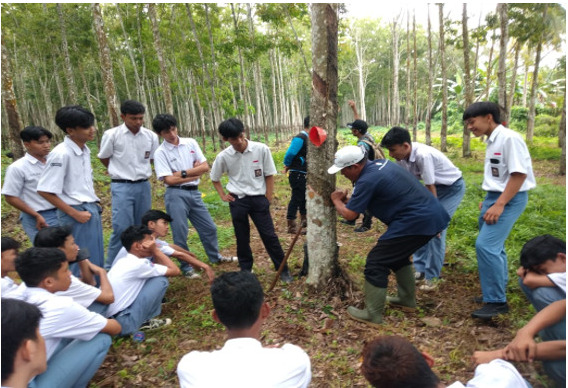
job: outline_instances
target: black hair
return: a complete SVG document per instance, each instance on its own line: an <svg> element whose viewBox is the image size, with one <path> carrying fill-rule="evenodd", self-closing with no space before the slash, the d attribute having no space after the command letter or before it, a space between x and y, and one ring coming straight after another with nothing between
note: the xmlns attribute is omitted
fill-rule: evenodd
<svg viewBox="0 0 568 388"><path fill-rule="evenodd" d="M173 220L171 216L164 212L159 210L151 209L144 214L141 219L142 225L147 226L150 221L154 221L155 222L161 219L165 220L170 224Z"/></svg>
<svg viewBox="0 0 568 388"><path fill-rule="evenodd" d="M89 128L94 125L94 121L95 117L91 112L82 107L78 105L73 105L67 106L61 108L56 112L55 121L59 128L66 133L68 128L74 128L78 127L83 128Z"/></svg>
<svg viewBox="0 0 568 388"><path fill-rule="evenodd" d="M63 226L57 226L44 228L39 230L34 239L33 243L35 247L60 248L64 246L67 238L72 235L72 230L73 230L71 225L67 225Z"/></svg>
<svg viewBox="0 0 568 388"><path fill-rule="evenodd" d="M143 104L137 101L133 100L126 100L120 105L121 114L125 115L130 114L135 115L140 114L144 114L145 112L145 108Z"/></svg>
<svg viewBox="0 0 568 388"><path fill-rule="evenodd" d="M54 248L32 247L23 252L16 260L15 263L16 270L20 277L27 287L37 287L46 277L53 276L61 267L61 265L67 261L65 254L60 248Z"/></svg>
<svg viewBox="0 0 568 388"><path fill-rule="evenodd" d="M440 381L427 363L423 356L409 341L402 337L396 336L381 336L366 344L363 349L361 369L363 376L375 387L404 388L410 387L417 388L436 388Z"/></svg>
<svg viewBox="0 0 568 388"><path fill-rule="evenodd" d="M462 120L465 121L471 118L492 114L493 120L497 125L501 124L500 113L501 110L499 105L495 103L491 102L475 102L467 107L463 114Z"/></svg>
<svg viewBox="0 0 568 388"><path fill-rule="evenodd" d="M3 236L2 235L0 244L1 246L1 252L14 249L14 250L18 250L20 247L20 243L11 237Z"/></svg>
<svg viewBox="0 0 568 388"><path fill-rule="evenodd" d="M549 234L538 236L526 242L522 248L520 256L520 264L526 269L531 269L543 263L548 260L552 260L555 261L558 253L566 254L566 242Z"/></svg>
<svg viewBox="0 0 568 388"><path fill-rule="evenodd" d="M257 321L264 298L263 290L258 280L255 275L247 271L240 271L236 272L227 272L215 278L210 288L213 304L218 317L222 324L229 329L245 329L249 328Z"/></svg>
<svg viewBox="0 0 568 388"><path fill-rule="evenodd" d="M9 379L14 372L14 364L17 352L26 340L38 340L37 332L42 314L38 307L27 302L15 299L7 298L1 298L1 378L2 386Z"/></svg>
<svg viewBox="0 0 568 388"><path fill-rule="evenodd" d="M411 139L409 131L407 129L400 127L393 127L385 134L380 144L380 146L384 148L388 148L397 145L401 145L405 143L411 144Z"/></svg>
<svg viewBox="0 0 568 388"><path fill-rule="evenodd" d="M177 120L173 115L169 114L159 114L155 116L152 122L153 131L160 135L162 131L168 130L172 127L177 127Z"/></svg>
<svg viewBox="0 0 568 388"><path fill-rule="evenodd" d="M40 126L26 126L20 133L20 137L23 142L38 141L41 137L46 136L50 139L53 137L52 133L48 130Z"/></svg>
<svg viewBox="0 0 568 388"><path fill-rule="evenodd" d="M132 225L123 231L120 237L121 238L121 242L125 249L129 252L134 243L144 240L146 235L151 235L152 233L150 229L146 226L142 225Z"/></svg>
<svg viewBox="0 0 568 388"><path fill-rule="evenodd" d="M240 136L244 131L244 124L239 119L235 118L231 118L224 121L219 125L218 130L222 137L227 138L236 138Z"/></svg>
<svg viewBox="0 0 568 388"><path fill-rule="evenodd" d="M304 118L304 128L307 129L310 125L310 117L309 115Z"/></svg>

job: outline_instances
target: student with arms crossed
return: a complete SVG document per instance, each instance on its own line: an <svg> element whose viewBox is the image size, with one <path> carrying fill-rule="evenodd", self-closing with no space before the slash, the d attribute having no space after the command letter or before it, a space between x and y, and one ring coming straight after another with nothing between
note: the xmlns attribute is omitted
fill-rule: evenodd
<svg viewBox="0 0 568 388"><path fill-rule="evenodd" d="M94 375L103 361L111 344L111 336L120 333L121 327L117 320L107 319L99 314L88 310L68 297L55 295L56 292L67 290L71 283L70 273L65 255L59 248L37 248L33 247L21 254L16 261L16 269L26 288L21 299L36 306L41 310L43 317L40 322L40 333L45 339L48 364L47 371L35 377L29 387L85 387Z"/></svg>
<svg viewBox="0 0 568 388"><path fill-rule="evenodd" d="M2 192L7 202L20 211L20 219L24 230L32 243L38 230L44 227L58 225L57 208L36 192L39 179L46 166L47 158L50 151L52 133L43 127L29 126L20 132L20 136L27 151L23 157L10 165L6 171Z"/></svg>

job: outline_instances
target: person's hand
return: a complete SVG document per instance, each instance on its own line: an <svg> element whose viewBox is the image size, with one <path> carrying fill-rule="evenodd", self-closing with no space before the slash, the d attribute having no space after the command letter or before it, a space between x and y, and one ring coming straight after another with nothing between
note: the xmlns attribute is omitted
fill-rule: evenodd
<svg viewBox="0 0 568 388"><path fill-rule="evenodd" d="M497 223L500 217L504 210L504 206L500 205L494 204L486 211L483 217L483 220L489 225Z"/></svg>
<svg viewBox="0 0 568 388"><path fill-rule="evenodd" d="M211 267L209 266L208 266L204 268L204 271L208 279L210 284L212 283L215 278L215 274Z"/></svg>
<svg viewBox="0 0 568 388"><path fill-rule="evenodd" d="M478 207L479 210L483 209L482 208L483 202L479 202Z"/></svg>
<svg viewBox="0 0 568 388"><path fill-rule="evenodd" d="M348 105L352 108L355 108L356 105L355 102L356 101L350 100L347 101Z"/></svg>
<svg viewBox="0 0 568 388"><path fill-rule="evenodd" d="M231 202L235 201L235 198L229 193L221 195L221 199L225 202Z"/></svg>
<svg viewBox="0 0 568 388"><path fill-rule="evenodd" d="M516 274L523 279L525 278L527 271L523 266L521 266L517 269Z"/></svg>
<svg viewBox="0 0 568 388"><path fill-rule="evenodd" d="M331 195L331 199L333 202L338 201L345 203L347 202L347 197L348 193L347 190L335 190Z"/></svg>
<svg viewBox="0 0 568 388"><path fill-rule="evenodd" d="M536 354L537 345L532 335L524 330L520 329L514 339L505 347L504 352L505 360L516 361L526 361L530 362L534 361Z"/></svg>
<svg viewBox="0 0 568 388"><path fill-rule="evenodd" d="M142 244L143 248L149 250L154 253L155 252L160 249L158 247L156 244L154 237L151 238L153 239L146 241L145 240Z"/></svg>
<svg viewBox="0 0 568 388"><path fill-rule="evenodd" d="M87 259L85 260L83 260L87 263L90 270L94 275L100 276L101 273L106 271L105 269L94 264Z"/></svg>
<svg viewBox="0 0 568 388"><path fill-rule="evenodd" d="M87 211L78 211L71 217L74 219L78 222L83 224L89 221L91 217L91 213Z"/></svg>
<svg viewBox="0 0 568 388"><path fill-rule="evenodd" d="M488 351L475 351L472 357L472 360L475 365L476 366L482 364L488 363L496 359L501 358L501 360L504 356L503 353L504 353L503 349L496 349L498 350Z"/></svg>
<svg viewBox="0 0 568 388"><path fill-rule="evenodd" d="M41 229L49 226L45 220L42 216L38 214L38 215L36 218L36 228L37 230L41 230Z"/></svg>
<svg viewBox="0 0 568 388"><path fill-rule="evenodd" d="M288 166L284 166L284 168L282 172L284 174L285 174L289 171L290 167Z"/></svg>

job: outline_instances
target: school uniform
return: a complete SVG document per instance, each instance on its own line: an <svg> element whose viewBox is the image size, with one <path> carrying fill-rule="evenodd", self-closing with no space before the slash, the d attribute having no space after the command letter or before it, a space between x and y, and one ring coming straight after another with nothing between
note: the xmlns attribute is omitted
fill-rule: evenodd
<svg viewBox="0 0 568 388"><path fill-rule="evenodd" d="M217 228L202 198L202 194L198 189L199 179L179 185L166 185L165 201L167 213L172 217L171 226L174 243L184 249L190 251L187 244L188 230L188 219L196 230L211 264L220 262L222 256L219 252L217 234ZM206 159L196 141L191 138L179 138L179 144L175 145L165 141L157 149L155 155L155 169L158 179L163 181L165 177L170 176L175 172L193 168L195 162L206 162ZM181 262L180 267L183 272L187 272L192 267L185 262Z"/></svg>
<svg viewBox="0 0 568 388"><path fill-rule="evenodd" d="M170 258L175 251L170 245L170 244L165 241L156 238L155 243L159 250L167 256ZM119 260L127 256L128 255L128 251L123 247L122 247L116 256L114 260L111 265L114 266L115 263ZM153 262L153 257L146 258Z"/></svg>
<svg viewBox="0 0 568 388"><path fill-rule="evenodd" d="M66 135L63 142L56 146L48 155L47 164L38 182L37 190L55 194L67 204L79 211L88 211L92 217L85 223L80 223L65 213L58 209L57 214L60 226L71 225L75 242L82 248L87 248L91 254L90 261L94 264L102 267L104 263L104 250L101 217L102 209L99 204L100 200L95 193L89 147L85 145L82 149ZM73 274L79 276L78 266L72 266Z"/></svg>
<svg viewBox="0 0 568 388"><path fill-rule="evenodd" d="M150 161L154 158L154 153L159 144L158 136L150 130L143 127L134 135L124 124L117 127L105 131L102 138L99 152L97 156L102 159L109 158L108 172L111 178L112 208L112 219L113 231L110 238L107 253L107 267L108 269L121 247L120 237L123 231L131 225L140 224L143 214L150 210L152 201L150 184L148 180L152 173Z"/></svg>
<svg viewBox="0 0 568 388"><path fill-rule="evenodd" d="M129 253L127 256L117 261L108 273L108 279L113 288L115 300L107 309L105 316L116 319L122 326L121 336L134 333L145 322L161 313L161 302L169 284L168 279L164 276L167 271L167 266L153 263L145 258L141 258Z"/></svg>
<svg viewBox="0 0 568 388"><path fill-rule="evenodd" d="M86 386L101 365L111 344L110 335L99 332L107 325L108 320L99 314L92 312L75 302L69 297L55 295L44 289L35 287L27 287L23 296L22 300L35 305L41 310L43 316L40 321L39 330L45 340L47 359L47 370L43 374L36 376L29 386L34 387L65 387Z"/></svg>
<svg viewBox="0 0 568 388"><path fill-rule="evenodd" d="M229 204L237 245L237 255L241 270L252 270L253 262L253 257L250 245L250 230L249 215L253 221L276 270L278 269L284 257L284 253L274 229L274 225L270 212L270 204L266 196L266 186L265 177L275 175L277 171L269 148L264 144L247 140L247 147L242 153L235 150L232 146L227 148L218 154L211 169L210 176L212 181L220 181L222 174L227 173L229 180L225 189L236 199ZM284 272L288 270L286 265Z"/></svg>
<svg viewBox="0 0 568 388"><path fill-rule="evenodd" d="M412 141L411 152L407 160L402 160L397 162L419 180L423 181L424 185L435 185L438 200L451 218L454 214L462 200L465 193L465 183L462 177L462 172L440 151L430 146ZM440 233L440 237L434 237L427 244L416 251L413 255L413 262L415 271L424 273L426 280L439 278L445 257L446 240L447 228Z"/></svg>
<svg viewBox="0 0 568 388"><path fill-rule="evenodd" d="M520 135L514 131L499 124L492 132L486 141L487 145L484 166L484 178L482 187L487 193L478 219L479 233L475 244L477 256L479 274L484 303L506 303L506 287L508 280L508 272L507 257L504 244L514 224L526 207L528 200L528 191L536 186L535 178L533 173L531 159L527 146ZM526 174L526 178L519 191L505 206L503 212L495 224L488 224L482 219L485 213L497 200L504 190L510 178L511 174L516 172Z"/></svg>
<svg viewBox="0 0 568 388"><path fill-rule="evenodd" d="M46 164L42 162L28 153L27 152L24 156L13 163L7 168L2 189L2 194L5 195L17 197L24 201L28 206L41 215L49 226L58 226L57 209L50 203L37 193L37 186L40 177L45 168ZM35 217L20 211L20 219L23 228L32 243L38 231Z"/></svg>

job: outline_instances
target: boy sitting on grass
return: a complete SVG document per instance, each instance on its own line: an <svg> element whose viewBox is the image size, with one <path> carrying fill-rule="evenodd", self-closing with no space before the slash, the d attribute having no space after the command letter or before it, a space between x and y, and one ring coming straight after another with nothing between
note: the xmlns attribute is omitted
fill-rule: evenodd
<svg viewBox="0 0 568 388"><path fill-rule="evenodd" d="M106 313L106 317L113 317L122 324L121 336L125 336L140 330L150 330L171 324L171 319L161 319L153 318L161 314L161 303L169 284L167 277L180 275L181 271L166 255L162 253L156 244L151 232L147 227L140 225L128 227L121 235L121 243L128 252L127 256L117 261L112 267L108 274L109 281L112 285L115 295L115 302L110 305ZM154 263L147 259L150 255L154 258Z"/></svg>
<svg viewBox="0 0 568 388"><path fill-rule="evenodd" d="M15 271L15 261L18 255L18 250L20 245L17 241L10 237L3 237L1 239L1 294L2 298L11 297L16 297L11 293L17 292L19 287L8 275L9 272Z"/></svg>

